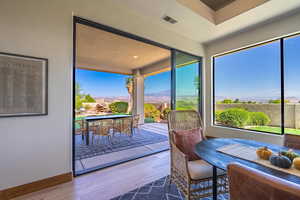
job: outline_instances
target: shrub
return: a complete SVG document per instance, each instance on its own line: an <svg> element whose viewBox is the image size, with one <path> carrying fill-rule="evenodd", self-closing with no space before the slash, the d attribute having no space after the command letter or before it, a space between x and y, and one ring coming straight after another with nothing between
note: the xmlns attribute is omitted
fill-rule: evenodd
<svg viewBox="0 0 300 200"><path fill-rule="evenodd" d="M221 103L226 104L232 104L234 102L230 99L223 99L225 100L221 101Z"/></svg>
<svg viewBox="0 0 300 200"><path fill-rule="evenodd" d="M215 111L215 120L219 122L220 120L220 114L224 111L220 110L216 110L218 111Z"/></svg>
<svg viewBox="0 0 300 200"><path fill-rule="evenodd" d="M234 127L242 128L243 127L247 124L249 116L249 112L243 109L239 108L231 108L222 112L219 116L219 121L223 124L227 126Z"/></svg>
<svg viewBox="0 0 300 200"><path fill-rule="evenodd" d="M144 123L154 123L156 121L152 118L145 118L144 121Z"/></svg>
<svg viewBox="0 0 300 200"><path fill-rule="evenodd" d="M281 100L279 99L275 99L277 100L269 100L268 102L271 104L280 104L281 102ZM284 103L288 103L291 101L287 100L284 100Z"/></svg>
<svg viewBox="0 0 300 200"><path fill-rule="evenodd" d="M171 110L170 108L165 108L162 112L161 118L164 120L167 120L168 115Z"/></svg>
<svg viewBox="0 0 300 200"><path fill-rule="evenodd" d="M158 119L160 116L160 111L152 104L144 104L144 109L145 117L148 118Z"/></svg>
<svg viewBox="0 0 300 200"><path fill-rule="evenodd" d="M87 104L83 104L83 108L86 110L89 110L93 107L91 105Z"/></svg>
<svg viewBox="0 0 300 200"><path fill-rule="evenodd" d="M114 102L109 105L110 110L114 113L126 113L127 111L128 106L128 102Z"/></svg>
<svg viewBox="0 0 300 200"><path fill-rule="evenodd" d="M269 124L271 120L270 119L268 115L262 112L250 112L249 115L249 125L264 126Z"/></svg>

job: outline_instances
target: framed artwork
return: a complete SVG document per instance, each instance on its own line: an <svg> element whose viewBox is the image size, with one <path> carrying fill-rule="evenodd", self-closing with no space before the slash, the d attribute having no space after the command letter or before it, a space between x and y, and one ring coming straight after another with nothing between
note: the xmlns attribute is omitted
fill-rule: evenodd
<svg viewBox="0 0 300 200"><path fill-rule="evenodd" d="M42 58L33 57L0 52L0 117L32 116L48 115L48 59Z"/></svg>

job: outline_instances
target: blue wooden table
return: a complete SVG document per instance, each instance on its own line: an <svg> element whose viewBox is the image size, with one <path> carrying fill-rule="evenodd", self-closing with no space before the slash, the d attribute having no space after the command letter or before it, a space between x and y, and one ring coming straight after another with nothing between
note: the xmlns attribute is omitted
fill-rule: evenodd
<svg viewBox="0 0 300 200"><path fill-rule="evenodd" d="M246 160L239 158L226 154L217 151L218 148L228 145L233 144L241 144L246 145L257 148L266 146L270 149L275 152L279 152L284 150L288 150L289 148L283 146L266 143L250 140L231 138L219 138L215 139L204 140L197 144L195 148L195 152L199 157L207 162L213 166L213 200L217 200L217 168L227 171L227 165L233 162L237 162L253 168L264 172L271 175L293 182L300 185L300 177L281 171L261 165L257 163ZM300 153L300 150L293 150L297 153Z"/></svg>

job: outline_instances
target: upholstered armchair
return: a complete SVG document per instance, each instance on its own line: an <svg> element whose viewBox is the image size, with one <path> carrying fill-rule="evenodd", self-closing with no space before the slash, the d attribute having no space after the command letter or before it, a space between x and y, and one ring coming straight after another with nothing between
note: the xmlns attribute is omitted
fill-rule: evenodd
<svg viewBox="0 0 300 200"><path fill-rule="evenodd" d="M300 149L300 135L286 134L284 134L284 146L295 149Z"/></svg>
<svg viewBox="0 0 300 200"><path fill-rule="evenodd" d="M281 179L265 173L261 171L237 163L228 164L228 168L227 172L229 180L229 186L230 200L300 200L300 185Z"/></svg>
<svg viewBox="0 0 300 200"><path fill-rule="evenodd" d="M212 179L213 171L212 166L193 153L194 146L193 142L197 142L206 139L203 133L202 121L198 112L191 110L186 111L171 111L168 116L168 122L170 145L171 164L170 183L175 183L176 185L182 192L188 200L207 197L212 195ZM218 193L227 193L227 177L223 170L218 170ZM187 145L192 148L188 148L180 143L182 141L186 141L190 140ZM182 140L181 136L185 137Z"/></svg>

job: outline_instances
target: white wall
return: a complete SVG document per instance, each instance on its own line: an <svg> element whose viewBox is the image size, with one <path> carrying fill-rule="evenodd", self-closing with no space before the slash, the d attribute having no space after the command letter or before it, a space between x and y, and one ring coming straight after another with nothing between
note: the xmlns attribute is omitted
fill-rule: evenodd
<svg viewBox="0 0 300 200"><path fill-rule="evenodd" d="M225 128L216 127L212 126L212 100L211 96L212 92L212 73L211 58L213 55L254 44L284 35L300 31L300 14L295 14L288 17L282 17L272 22L265 24L261 24L260 26L242 31L239 33L226 38L220 39L216 41L206 44L205 49L205 78L206 76L205 84L206 96L205 94L206 103L205 110L207 134L211 136L222 137L234 137L252 139L279 144L282 144L282 136L273 135L240 130L235 129Z"/></svg>
<svg viewBox="0 0 300 200"><path fill-rule="evenodd" d="M49 59L49 115L40 117L26 117L0 118L0 190L19 185L71 171L71 134L72 120L71 116L72 86L72 12L76 15L151 39L164 44L199 55L204 54L201 46L195 42L182 37L151 23L123 8L118 6L114 0L53 0L49 1L43 0L28 0L24 1L14 0L0 0L0 52L7 52L47 58Z"/></svg>

